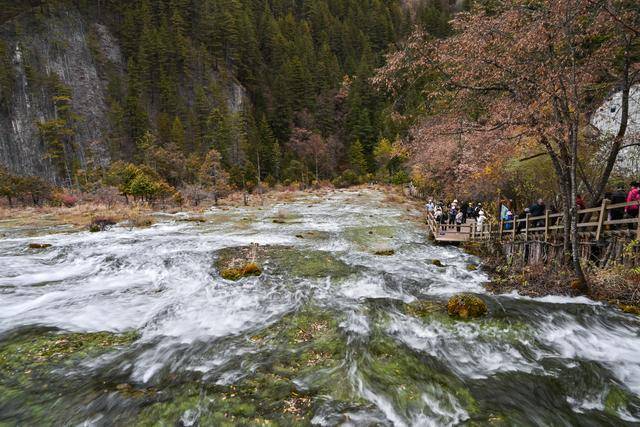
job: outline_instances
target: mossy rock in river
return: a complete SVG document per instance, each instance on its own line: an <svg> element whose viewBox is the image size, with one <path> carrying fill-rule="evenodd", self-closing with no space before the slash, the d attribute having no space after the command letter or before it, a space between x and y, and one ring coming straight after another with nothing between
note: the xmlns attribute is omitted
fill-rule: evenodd
<svg viewBox="0 0 640 427"><path fill-rule="evenodd" d="M373 249L373 251L374 255L379 256L391 256L395 255L395 250L391 247L384 245L376 245Z"/></svg>
<svg viewBox="0 0 640 427"><path fill-rule="evenodd" d="M344 231L344 237L348 240L364 250L369 251L371 247L380 246L380 245L389 246L397 231L394 227L388 226L375 226L373 227L353 227L349 228Z"/></svg>
<svg viewBox="0 0 640 427"><path fill-rule="evenodd" d="M439 268L445 267L445 266L441 261L437 259L433 259L431 262L431 264L437 267L441 267Z"/></svg>
<svg viewBox="0 0 640 427"><path fill-rule="evenodd" d="M481 317L487 313L487 304L480 298L471 294L459 294L450 298L447 305L447 311L450 316L458 317L464 319Z"/></svg>
<svg viewBox="0 0 640 427"><path fill-rule="evenodd" d="M329 252L286 246L254 246L248 247L225 248L218 253L219 257L216 265L220 271L231 268L236 269L241 268L246 262L254 262L262 266L264 271L274 274L286 275L290 277L319 278L329 277L336 278L346 277L353 272L353 268L337 258Z"/></svg>
<svg viewBox="0 0 640 427"><path fill-rule="evenodd" d="M260 247L256 244L249 247L229 248L220 252L219 257L216 263L220 276L226 280L237 281L245 277L258 276L262 275L262 270L259 266L256 261Z"/></svg>
<svg viewBox="0 0 640 427"><path fill-rule="evenodd" d="M32 243L28 245L30 249L44 249L48 248L52 246L51 244L36 243Z"/></svg>
<svg viewBox="0 0 640 427"><path fill-rule="evenodd" d="M419 300L405 305L405 312L410 315L415 317L422 318L430 317L432 314L440 312L444 313L444 305L438 302L425 300Z"/></svg>
<svg viewBox="0 0 640 427"><path fill-rule="evenodd" d="M220 276L227 280L237 281L245 277L256 276L260 276L262 273L262 271L258 265L254 262L249 262L244 265L238 268L226 268L220 271Z"/></svg>

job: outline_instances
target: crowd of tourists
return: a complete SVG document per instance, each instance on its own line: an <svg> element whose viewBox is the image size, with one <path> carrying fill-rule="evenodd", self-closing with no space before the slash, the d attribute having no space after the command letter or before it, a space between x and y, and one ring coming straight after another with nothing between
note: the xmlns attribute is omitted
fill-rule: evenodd
<svg viewBox="0 0 640 427"><path fill-rule="evenodd" d="M465 202L461 203L456 199L449 203L442 201L436 202L430 198L425 207L428 212L432 213L436 221L443 226L447 225L455 225L459 232L462 225L468 223L471 219L476 225L479 231L482 227L486 221L486 215L481 203L477 203ZM447 228L444 226L442 232Z"/></svg>
<svg viewBox="0 0 640 427"><path fill-rule="evenodd" d="M450 202L429 200L424 208L432 214L437 223L442 225L441 231L444 235L448 225L453 225L459 233L462 226L468 224L476 227L478 232L482 232L487 219L482 203L464 202L460 203L457 199ZM533 228L545 226L545 217L547 210L552 214L559 212L555 207L548 208L541 197L531 205L523 210L517 215L510 206L511 204L508 200L500 204L499 220L501 220L504 230L513 231L513 227L516 226L516 232L521 232L527 225L526 221L515 221L529 217L534 219L528 225ZM607 220L612 221L621 220L627 218L637 218L639 213L640 197L640 185L634 181L628 190L622 185L618 185L615 191L605 194L605 199L609 199L610 205L618 205L633 202L639 203L610 209ZM577 210L583 210L587 208L586 204L582 195L578 195L576 199ZM620 228L615 223L612 228Z"/></svg>

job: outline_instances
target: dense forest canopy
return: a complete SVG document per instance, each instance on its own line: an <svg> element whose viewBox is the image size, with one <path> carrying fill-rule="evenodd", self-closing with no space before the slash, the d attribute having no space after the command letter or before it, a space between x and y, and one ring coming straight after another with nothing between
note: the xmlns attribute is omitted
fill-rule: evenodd
<svg viewBox="0 0 640 427"><path fill-rule="evenodd" d="M199 167L211 150L215 150L232 187L251 188L261 182L303 182L340 177L338 183L353 184L378 174L378 179L402 181L407 178L391 145L406 129L387 118L388 104L382 94L371 87L370 80L389 48L407 36L417 24L441 36L448 32L449 11L438 2L421 2L409 8L399 0L320 0L298 1L276 0L106 0L98 1L79 0L20 3L3 1L5 20L21 12L47 20L47 16L72 5L91 21L106 25L118 40L125 64L124 71L114 66L95 49L96 59L107 69L109 120L108 144L112 161L134 162L175 188L199 182ZM93 161L82 167L68 157L74 150L74 125L83 118L74 116L71 106L73 94L53 75L47 81L58 118L37 124L50 160L68 185L90 187L103 184L105 173ZM230 97L228 87L237 89Z"/></svg>

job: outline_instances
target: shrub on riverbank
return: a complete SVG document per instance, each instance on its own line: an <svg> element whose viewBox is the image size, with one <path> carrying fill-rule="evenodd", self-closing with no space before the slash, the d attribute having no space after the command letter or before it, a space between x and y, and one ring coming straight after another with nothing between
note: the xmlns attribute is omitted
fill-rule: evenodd
<svg viewBox="0 0 640 427"><path fill-rule="evenodd" d="M640 269L636 268L629 268L619 265L617 265L609 269L599 269L594 271L591 280L591 294L595 299L604 300L620 306L623 311L640 315Z"/></svg>

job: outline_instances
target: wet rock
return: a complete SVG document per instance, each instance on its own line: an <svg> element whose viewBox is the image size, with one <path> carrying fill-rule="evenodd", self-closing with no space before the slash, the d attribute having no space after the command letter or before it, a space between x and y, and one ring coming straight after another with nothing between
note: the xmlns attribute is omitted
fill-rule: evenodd
<svg viewBox="0 0 640 427"><path fill-rule="evenodd" d="M443 312L443 304L433 301L422 300L418 300L405 306L405 312L410 315L416 317L422 318L427 317L435 313L439 312Z"/></svg>
<svg viewBox="0 0 640 427"><path fill-rule="evenodd" d="M620 304L619 306L621 310L625 313L639 315L640 317L640 308L639 306L631 305Z"/></svg>
<svg viewBox="0 0 640 427"><path fill-rule="evenodd" d="M97 217L92 220L89 226L89 232L100 232L108 230L112 226L116 224L116 222L114 219L106 217Z"/></svg>
<svg viewBox="0 0 640 427"><path fill-rule="evenodd" d="M241 269L249 262L254 262L265 267L269 271L276 274L282 274L292 277L317 278L331 277L335 278L346 277L352 273L353 268L335 257L329 252L297 248L289 246L259 246L255 245L250 247L243 247L227 248L220 251L216 266L220 272L226 269ZM238 272L232 271L230 275Z"/></svg>
<svg viewBox="0 0 640 427"><path fill-rule="evenodd" d="M468 264L466 267L467 271L473 272L478 270L478 266L475 264Z"/></svg>
<svg viewBox="0 0 640 427"><path fill-rule="evenodd" d="M462 319L481 317L487 313L487 307L485 302L480 297L470 294L459 294L450 298L447 305L447 309L449 316L458 317Z"/></svg>
<svg viewBox="0 0 640 427"><path fill-rule="evenodd" d="M28 245L30 249L44 249L48 248L52 246L51 244L36 243L32 243Z"/></svg>
<svg viewBox="0 0 640 427"><path fill-rule="evenodd" d="M203 217L198 217L200 216L196 217L187 217L178 219L179 222L189 222L202 223L206 223L207 221L207 219Z"/></svg>
<svg viewBox="0 0 640 427"><path fill-rule="evenodd" d="M431 264L437 267L445 267L445 266L440 260L434 259L431 262Z"/></svg>
<svg viewBox="0 0 640 427"><path fill-rule="evenodd" d="M250 262L238 268L226 268L221 270L220 274L224 279L233 281L237 281L245 277L256 276L261 276L262 272L261 268L254 262Z"/></svg>
<svg viewBox="0 0 640 427"><path fill-rule="evenodd" d="M386 249L380 249L375 251L374 254L378 256L392 256L395 254L395 250L393 249L388 248Z"/></svg>

